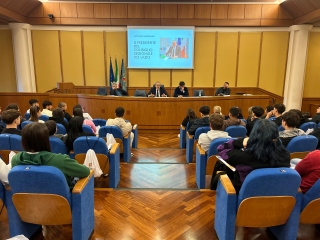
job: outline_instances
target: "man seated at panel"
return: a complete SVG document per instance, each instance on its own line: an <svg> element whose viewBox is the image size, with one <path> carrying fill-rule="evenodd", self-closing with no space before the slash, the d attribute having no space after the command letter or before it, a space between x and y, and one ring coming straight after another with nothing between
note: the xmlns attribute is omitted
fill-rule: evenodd
<svg viewBox="0 0 320 240"><path fill-rule="evenodd" d="M223 122L222 131L224 131L227 127L232 126L238 126L238 125L246 127L246 126L245 122L239 119L238 119L240 111L241 110L237 107L231 107L229 110L229 118Z"/></svg>
<svg viewBox="0 0 320 240"><path fill-rule="evenodd" d="M169 96L164 87L161 87L161 83L158 81L157 81L154 86L155 87L152 87L147 95L149 96L147 97L167 97Z"/></svg>
<svg viewBox="0 0 320 240"><path fill-rule="evenodd" d="M289 143L294 137L299 136L306 135L304 131L295 127L299 125L300 119L299 115L295 112L290 110L282 115L282 126L285 130L279 132L279 136L281 140L283 145L286 147Z"/></svg>
<svg viewBox="0 0 320 240"><path fill-rule="evenodd" d="M67 120L69 122L72 116L67 112L66 113L67 108L67 104L64 102L59 102L58 107L62 109L64 113L64 116Z"/></svg>
<svg viewBox="0 0 320 240"><path fill-rule="evenodd" d="M10 110L3 111L2 114L2 119L6 124L6 129L5 129L0 133L3 134L14 134L22 136L22 131L17 129L18 125L20 125L20 112L14 109L8 109Z"/></svg>
<svg viewBox="0 0 320 240"><path fill-rule="evenodd" d="M206 152L207 152L212 141L218 138L230 138L230 136L228 136L228 133L222 130L222 129L224 122L225 121L223 116L218 114L213 114L209 116L210 128L211 130L206 133L204 133L200 134L198 142L202 149Z"/></svg>
<svg viewBox="0 0 320 240"><path fill-rule="evenodd" d="M37 99L30 99L29 101L30 107L35 106L38 106L39 108L39 103ZM27 113L30 113L30 108L27 110Z"/></svg>
<svg viewBox="0 0 320 240"><path fill-rule="evenodd" d="M123 136L125 136L130 132L130 142L131 140L130 146L132 146L133 138L134 140L134 135L131 131L132 131L132 126L130 122L126 122L124 117L125 113L125 112L124 108L120 107L118 107L115 111L116 118L112 119L108 119L106 123L106 126L117 126L121 129Z"/></svg>
<svg viewBox="0 0 320 240"><path fill-rule="evenodd" d="M255 106L251 108L252 112L251 121L247 122L246 126L247 130L247 136L250 136L250 134L256 122L261 119L262 114L263 116L264 110L262 107L258 106Z"/></svg>
<svg viewBox="0 0 320 240"><path fill-rule="evenodd" d="M191 122L190 121L189 126L190 124L188 132L190 135L194 135L196 131L199 127L205 126L209 126L210 125L209 121L210 107L208 106L201 106L199 110L201 118L197 119L191 124Z"/></svg>
<svg viewBox="0 0 320 240"><path fill-rule="evenodd" d="M271 121L275 122L278 126L282 125L282 113L285 112L286 108L284 104L280 103L278 103L274 105L274 107L273 111L271 111L266 115L266 119L268 119L273 116L276 118Z"/></svg>
<svg viewBox="0 0 320 240"><path fill-rule="evenodd" d="M49 117L52 117L52 110L51 112L52 106L52 102L47 100L45 100L42 105L43 105L43 109L41 113L43 115L45 115Z"/></svg>
<svg viewBox="0 0 320 240"><path fill-rule="evenodd" d="M228 82L225 82L223 87L217 89L216 94L215 92L215 96L219 96L230 95L230 91L229 84Z"/></svg>
<svg viewBox="0 0 320 240"><path fill-rule="evenodd" d="M188 97L189 95L188 89L189 88L185 87L185 82L181 81L180 80L179 85L175 90L174 93L174 97Z"/></svg>
<svg viewBox="0 0 320 240"><path fill-rule="evenodd" d="M119 96L128 96L128 93L124 90L120 88L117 88L117 84L118 83L114 82L112 84L112 89L110 91L110 95Z"/></svg>

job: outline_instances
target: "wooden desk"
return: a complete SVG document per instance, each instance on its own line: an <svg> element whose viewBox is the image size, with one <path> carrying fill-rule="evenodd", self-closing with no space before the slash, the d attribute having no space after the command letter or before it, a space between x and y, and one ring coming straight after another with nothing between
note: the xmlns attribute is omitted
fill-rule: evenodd
<svg viewBox="0 0 320 240"><path fill-rule="evenodd" d="M197 97L175 98L171 97L167 98L126 97L92 95L84 94L61 94L39 93L0 93L0 101L2 109L5 109L6 105L13 102L19 104L21 111L24 114L29 107L28 101L31 97L39 100L40 106L43 100L51 100L55 109L60 101L66 102L68 106L68 111L72 116L72 109L74 105L78 103L82 105L86 111L94 118L104 118L106 119L115 117L115 109L122 106L125 110L125 118L130 120L131 124L139 124L139 131L150 132L179 132L179 126L184 118L188 108L193 108L200 118L199 108L204 105L208 105L212 111L213 107L217 105L221 106L223 114L228 114L229 110L232 106L236 106L241 107L244 116L247 117L247 109L252 106L260 106L264 108L269 104L269 95L258 95L246 96L232 95L228 97Z"/></svg>

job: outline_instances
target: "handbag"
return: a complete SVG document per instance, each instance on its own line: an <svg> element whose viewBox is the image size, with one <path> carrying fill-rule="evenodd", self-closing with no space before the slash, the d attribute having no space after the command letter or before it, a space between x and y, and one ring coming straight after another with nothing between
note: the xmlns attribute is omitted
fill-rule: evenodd
<svg viewBox="0 0 320 240"><path fill-rule="evenodd" d="M94 151L95 150L89 149L86 154L86 157L83 165L87 166L89 169L94 170L94 177L100 177L103 173L100 167L98 160Z"/></svg>
<svg viewBox="0 0 320 240"><path fill-rule="evenodd" d="M114 134L107 133L106 137L106 141L108 149L109 150L111 149L112 145L116 143L116 141L113 135Z"/></svg>

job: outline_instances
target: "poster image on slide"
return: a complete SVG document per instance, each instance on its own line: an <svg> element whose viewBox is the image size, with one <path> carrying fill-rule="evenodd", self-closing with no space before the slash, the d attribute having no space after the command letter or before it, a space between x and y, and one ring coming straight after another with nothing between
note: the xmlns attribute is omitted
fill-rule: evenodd
<svg viewBox="0 0 320 240"><path fill-rule="evenodd" d="M189 47L189 38L160 38L160 59L164 59L165 60L167 59L184 58L188 59L189 57L188 53Z"/></svg>

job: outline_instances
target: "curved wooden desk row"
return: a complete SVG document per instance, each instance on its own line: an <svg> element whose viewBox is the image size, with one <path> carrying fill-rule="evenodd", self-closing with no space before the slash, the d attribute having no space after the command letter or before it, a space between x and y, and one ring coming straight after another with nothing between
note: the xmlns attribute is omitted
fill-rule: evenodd
<svg viewBox="0 0 320 240"><path fill-rule="evenodd" d="M233 95L226 97L197 97L175 98L171 97L165 98L129 97L106 96L79 94L60 94L38 93L0 93L0 102L2 109L5 109L6 105L14 102L18 104L23 114L29 107L28 102L30 98L34 98L38 99L40 104L45 100L50 100L53 104L53 108L57 107L60 101L66 102L68 106L67 112L72 113L72 107L78 103L82 105L86 111L94 118L104 118L106 119L115 117L115 108L122 107L126 110L125 114L125 118L129 119L131 123L139 125L139 131L148 130L148 132L153 132L157 130L164 132L178 132L181 122L185 116L188 108L194 109L200 118L199 108L204 105L208 105L212 110L214 106L219 105L222 109L222 113L228 114L229 108L233 106L238 106L242 108L243 114L246 118L248 108L255 105L266 107L269 103L269 95L259 95L245 96Z"/></svg>

